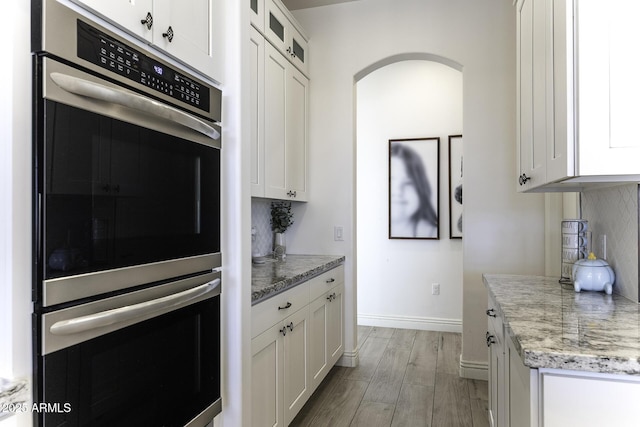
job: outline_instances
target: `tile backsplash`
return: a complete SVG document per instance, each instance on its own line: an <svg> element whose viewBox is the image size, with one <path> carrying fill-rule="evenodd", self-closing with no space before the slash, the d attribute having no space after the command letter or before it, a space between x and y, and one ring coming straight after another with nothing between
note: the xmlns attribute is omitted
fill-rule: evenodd
<svg viewBox="0 0 640 427"><path fill-rule="evenodd" d="M603 258L602 236L606 234L606 259L613 269L616 275L614 291L635 302L639 302L639 255L638 251L639 213L639 186L635 184L588 190L581 193L581 200L582 218L588 220L592 240L591 248L598 258Z"/></svg>
<svg viewBox="0 0 640 427"><path fill-rule="evenodd" d="M256 198L252 198L251 209L252 227L255 227L256 232L254 241L252 238L252 254L257 253L264 256L264 255L271 254L273 247L273 234L270 223L270 206L271 200Z"/></svg>

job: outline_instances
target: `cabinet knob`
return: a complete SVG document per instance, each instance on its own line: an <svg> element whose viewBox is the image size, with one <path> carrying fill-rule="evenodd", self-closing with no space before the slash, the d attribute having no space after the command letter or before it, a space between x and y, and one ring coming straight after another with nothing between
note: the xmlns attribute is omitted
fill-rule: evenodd
<svg viewBox="0 0 640 427"><path fill-rule="evenodd" d="M496 317L495 310L495 309L491 308L493 309L490 309L486 310L486 315L490 317L494 317L494 318Z"/></svg>
<svg viewBox="0 0 640 427"><path fill-rule="evenodd" d="M287 195L290 197L295 197L293 198L297 197L297 192L295 190L287 192Z"/></svg>
<svg viewBox="0 0 640 427"><path fill-rule="evenodd" d="M145 18L140 21L141 23L142 24L146 26L148 30L151 30L153 24L153 20L152 16L150 12L148 12Z"/></svg>
<svg viewBox="0 0 640 427"><path fill-rule="evenodd" d="M168 39L169 42L173 42L172 41L174 37L174 32L171 26L169 26L166 32L161 34L163 37Z"/></svg>
<svg viewBox="0 0 640 427"><path fill-rule="evenodd" d="M288 327L290 331L293 331L294 327L294 325L291 321L290 324L285 327Z"/></svg>
<svg viewBox="0 0 640 427"><path fill-rule="evenodd" d="M282 327L284 328L280 329L280 333L284 336L286 336L286 327Z"/></svg>
<svg viewBox="0 0 640 427"><path fill-rule="evenodd" d="M521 186L525 184L525 183L531 179L531 177L527 177L526 174L523 173L519 178L519 183Z"/></svg>

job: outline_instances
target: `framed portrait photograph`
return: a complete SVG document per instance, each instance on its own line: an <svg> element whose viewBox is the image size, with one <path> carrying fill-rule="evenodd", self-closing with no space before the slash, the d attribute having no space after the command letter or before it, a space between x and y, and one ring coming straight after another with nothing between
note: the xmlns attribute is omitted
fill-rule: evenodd
<svg viewBox="0 0 640 427"><path fill-rule="evenodd" d="M429 138L397 139L389 139L389 239L439 239L439 136Z"/></svg>
<svg viewBox="0 0 640 427"><path fill-rule="evenodd" d="M449 147L449 187L450 239L461 239L463 235L462 223L463 209L462 188L463 190L463 142L462 135L451 135L448 137Z"/></svg>

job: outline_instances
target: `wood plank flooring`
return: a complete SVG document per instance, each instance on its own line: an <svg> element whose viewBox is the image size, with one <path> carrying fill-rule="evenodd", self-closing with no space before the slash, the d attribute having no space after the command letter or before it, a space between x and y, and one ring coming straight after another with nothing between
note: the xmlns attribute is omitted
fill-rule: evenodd
<svg viewBox="0 0 640 427"><path fill-rule="evenodd" d="M391 427L488 427L488 399L487 382L460 378L458 374L461 345L461 335L452 333L358 326L358 337L360 345L360 364L357 368L334 367L291 424L293 426L337 426Z"/></svg>

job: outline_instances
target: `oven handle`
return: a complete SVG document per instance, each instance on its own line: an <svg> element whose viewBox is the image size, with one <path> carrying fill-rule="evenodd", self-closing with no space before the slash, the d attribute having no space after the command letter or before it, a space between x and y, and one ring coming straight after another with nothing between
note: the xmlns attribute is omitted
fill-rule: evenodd
<svg viewBox="0 0 640 427"><path fill-rule="evenodd" d="M217 289L219 294L220 279L216 278L215 280L191 289L160 298L128 306L122 307L58 322L54 323L50 328L50 332L55 335L71 335L123 322L142 317L154 312L179 305L183 305L192 300L212 292Z"/></svg>
<svg viewBox="0 0 640 427"><path fill-rule="evenodd" d="M199 132L215 140L220 139L220 133L211 126L199 119L168 105L163 104L152 99L124 90L107 86L57 72L50 73L51 79L60 87L70 93L124 106L130 108L142 111L174 122Z"/></svg>

